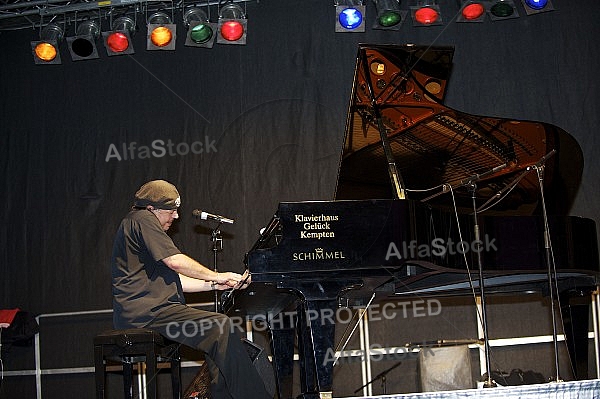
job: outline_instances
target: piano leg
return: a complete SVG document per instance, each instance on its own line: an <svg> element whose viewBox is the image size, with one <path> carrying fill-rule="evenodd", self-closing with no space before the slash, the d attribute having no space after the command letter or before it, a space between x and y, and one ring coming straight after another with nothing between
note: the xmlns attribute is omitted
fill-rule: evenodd
<svg viewBox="0 0 600 399"><path fill-rule="evenodd" d="M568 350L571 363L574 369L576 380L588 379L588 347L589 341L588 337L590 297L577 297L562 295L561 301L564 325L564 331Z"/></svg>
<svg viewBox="0 0 600 399"><path fill-rule="evenodd" d="M293 392L293 384L294 352L296 332L294 322L294 318L292 316L270 321L271 347L278 394L279 399L287 399L292 398Z"/></svg>
<svg viewBox="0 0 600 399"><path fill-rule="evenodd" d="M332 392L332 380L335 325L333 313L337 306L337 300L325 299L327 300L305 300L300 303L298 311L298 344L300 355L300 379L302 393L300 398L306 399L321 398L320 392Z"/></svg>

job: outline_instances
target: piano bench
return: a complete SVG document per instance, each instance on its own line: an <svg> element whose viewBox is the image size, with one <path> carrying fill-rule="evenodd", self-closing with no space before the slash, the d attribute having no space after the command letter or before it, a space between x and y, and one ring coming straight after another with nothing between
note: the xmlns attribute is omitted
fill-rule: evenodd
<svg viewBox="0 0 600 399"><path fill-rule="evenodd" d="M105 387L107 367L108 363L121 363L123 371L123 386L125 399L133 399L133 364L138 362L138 373L140 380L140 384L146 392L146 398L151 399L157 399L157 384L158 364L169 362L170 366L173 399L181 399L181 393L179 344L168 340L160 334L150 329L136 328L121 330L108 330L97 335L94 339L94 356L96 395L96 399L103 399L107 396ZM145 372L140 366L145 362Z"/></svg>

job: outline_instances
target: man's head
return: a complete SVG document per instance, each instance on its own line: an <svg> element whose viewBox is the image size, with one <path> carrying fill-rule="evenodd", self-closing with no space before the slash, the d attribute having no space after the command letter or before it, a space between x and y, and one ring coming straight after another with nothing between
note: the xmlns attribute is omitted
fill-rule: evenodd
<svg viewBox="0 0 600 399"><path fill-rule="evenodd" d="M181 199L179 193L174 185L163 180L153 180L142 185L135 195L134 202L134 208L148 209L154 213L165 231L170 227L174 219L178 218L177 210L181 203Z"/></svg>

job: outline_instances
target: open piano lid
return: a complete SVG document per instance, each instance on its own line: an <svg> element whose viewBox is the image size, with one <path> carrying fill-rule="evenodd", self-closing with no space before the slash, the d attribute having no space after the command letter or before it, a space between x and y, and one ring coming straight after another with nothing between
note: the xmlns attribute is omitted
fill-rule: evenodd
<svg viewBox="0 0 600 399"><path fill-rule="evenodd" d="M429 203L444 206L452 204L448 194L440 195L442 188L424 193L411 190L423 190L448 184L454 187L459 206L470 207L472 194L461 184L476 174L486 175L477 182L477 202L479 206L500 192L509 194L492 210L497 213L524 214L536 213L540 193L537 173L523 173L548 154L554 155L545 161L544 190L548 213L567 214L580 183L583 166L582 152L576 140L565 131L551 124L472 115L454 110L443 104L452 65L453 47L441 47L406 45L374 45L360 44L357 57L354 78L345 131L345 139L339 168L335 199L372 199L395 198L395 191L388 169L388 163L381 138L380 127L385 130L390 151L406 190L408 199L428 199ZM523 175L513 190L505 189ZM503 169L490 173L494 168L505 165Z"/></svg>

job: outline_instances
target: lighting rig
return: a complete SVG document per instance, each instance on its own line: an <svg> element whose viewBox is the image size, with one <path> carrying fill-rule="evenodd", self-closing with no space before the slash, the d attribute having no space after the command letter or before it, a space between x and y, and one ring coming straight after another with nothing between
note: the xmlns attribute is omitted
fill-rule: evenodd
<svg viewBox="0 0 600 399"><path fill-rule="evenodd" d="M146 51L172 51L176 49L177 35L177 24L181 22L186 31L184 46L212 48L214 43L241 45L246 44L248 25L246 15L246 5L250 0L200 0L196 2L186 2L182 0L167 1L139 0L116 0L92 2L88 0L51 0L35 1L10 0L0 6L0 30L13 30L31 28L38 32L35 39L31 43L31 50L36 65L61 64L61 47L65 42L72 61L82 61L100 58L99 49L99 41L103 43L107 56L135 54L132 37L145 29L146 37Z"/></svg>
<svg viewBox="0 0 600 399"><path fill-rule="evenodd" d="M39 32L35 40L31 41L31 51L36 64L45 65L58 64L62 62L60 47L65 40L72 62L101 58L98 45L101 40L107 56L130 55L135 53L132 38L146 27L146 51L172 51L176 49L178 22L185 28L184 45L188 47L211 48L216 44L235 45L246 45L248 25L246 5L250 0L203 0L187 3L182 0L112 0L104 1L78 0L4 0L8 2L0 6L0 30L9 30L33 28ZM509 20L525 15L533 15L554 10L551 0L332 0L335 7L335 32L366 32L367 11L374 11L372 29L396 31L401 29L404 22L410 19L414 27L438 26L453 22L462 23Z"/></svg>
<svg viewBox="0 0 600 399"><path fill-rule="evenodd" d="M373 29L386 30L399 30L404 22L410 18L414 27L439 26L451 21L460 23L471 22L484 22L487 18L492 21L519 18L520 14L516 2L519 2L526 15L531 15L554 10L551 0L371 0L375 9ZM336 13L335 32L364 32L367 15L366 0L334 0ZM456 15L456 8L446 13L449 17L443 18L444 8L451 8L451 3L458 3L459 11Z"/></svg>

